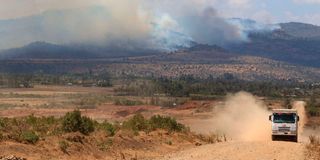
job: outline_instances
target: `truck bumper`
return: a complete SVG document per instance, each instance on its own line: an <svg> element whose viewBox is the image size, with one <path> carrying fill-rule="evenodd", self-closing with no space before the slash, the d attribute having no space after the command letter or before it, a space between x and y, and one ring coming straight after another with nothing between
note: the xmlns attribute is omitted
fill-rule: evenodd
<svg viewBox="0 0 320 160"><path fill-rule="evenodd" d="M272 134L272 141L279 140L289 141L298 142L298 135L296 134Z"/></svg>
<svg viewBox="0 0 320 160"><path fill-rule="evenodd" d="M278 133L274 134L274 133L271 135L276 136L297 136L297 134L295 133Z"/></svg>
<svg viewBox="0 0 320 160"><path fill-rule="evenodd" d="M279 136L297 136L297 131L274 131L273 130L272 135Z"/></svg>

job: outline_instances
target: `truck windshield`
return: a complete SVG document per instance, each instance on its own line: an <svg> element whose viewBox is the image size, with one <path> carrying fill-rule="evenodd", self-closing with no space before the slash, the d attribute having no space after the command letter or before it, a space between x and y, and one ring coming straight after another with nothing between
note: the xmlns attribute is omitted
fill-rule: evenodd
<svg viewBox="0 0 320 160"><path fill-rule="evenodd" d="M295 120L296 114L288 113L274 113L273 116L273 122L276 123L295 123Z"/></svg>

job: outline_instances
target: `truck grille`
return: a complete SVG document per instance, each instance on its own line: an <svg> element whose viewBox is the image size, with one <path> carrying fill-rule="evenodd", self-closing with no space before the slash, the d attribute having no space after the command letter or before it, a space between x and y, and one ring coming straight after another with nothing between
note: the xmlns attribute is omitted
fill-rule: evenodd
<svg viewBox="0 0 320 160"><path fill-rule="evenodd" d="M279 127L279 131L282 132L289 132L290 131L290 127Z"/></svg>

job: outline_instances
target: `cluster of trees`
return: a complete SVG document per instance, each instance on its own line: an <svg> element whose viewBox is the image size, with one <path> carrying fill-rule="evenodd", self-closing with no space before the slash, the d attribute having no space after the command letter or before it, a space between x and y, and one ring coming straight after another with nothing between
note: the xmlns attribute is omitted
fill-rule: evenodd
<svg viewBox="0 0 320 160"><path fill-rule="evenodd" d="M218 95L222 96L228 93L232 93L242 91L246 91L254 94L259 96L276 97L287 97L304 96L309 93L307 91L311 89L311 85L298 83L288 82L272 81L274 82L247 81L231 78L214 78L210 77L206 79L199 79L189 76L184 77L176 78L175 79L169 78L147 79L143 79L133 80L129 83L124 84L122 87L116 89L116 92L129 95L142 96L153 96L159 94L164 94L168 96L179 97L188 97L192 95Z"/></svg>

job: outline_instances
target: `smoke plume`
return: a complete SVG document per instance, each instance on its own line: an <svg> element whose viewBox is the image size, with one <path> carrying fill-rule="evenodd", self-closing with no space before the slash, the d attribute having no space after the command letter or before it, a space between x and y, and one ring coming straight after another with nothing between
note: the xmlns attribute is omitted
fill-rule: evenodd
<svg viewBox="0 0 320 160"><path fill-rule="evenodd" d="M26 5L21 5L14 1L9 2L6 8L11 8L10 12L12 16L4 13L3 15L8 17L8 20L0 20L0 49L16 47L22 46L35 41L44 41L57 44L66 44L83 43L95 44L112 47L113 45L124 46L128 48L140 48L155 49L163 51L171 51L181 47L188 47L195 42L206 44L215 44L222 45L226 43L230 43L246 41L246 39L243 35L243 28L228 22L218 11L213 8L208 1L198 1L192 0L178 1L134 0L125 0L121 1L107 0L69 0L64 2L53 0L25 0ZM0 7L0 13L5 9L4 7Z"/></svg>

